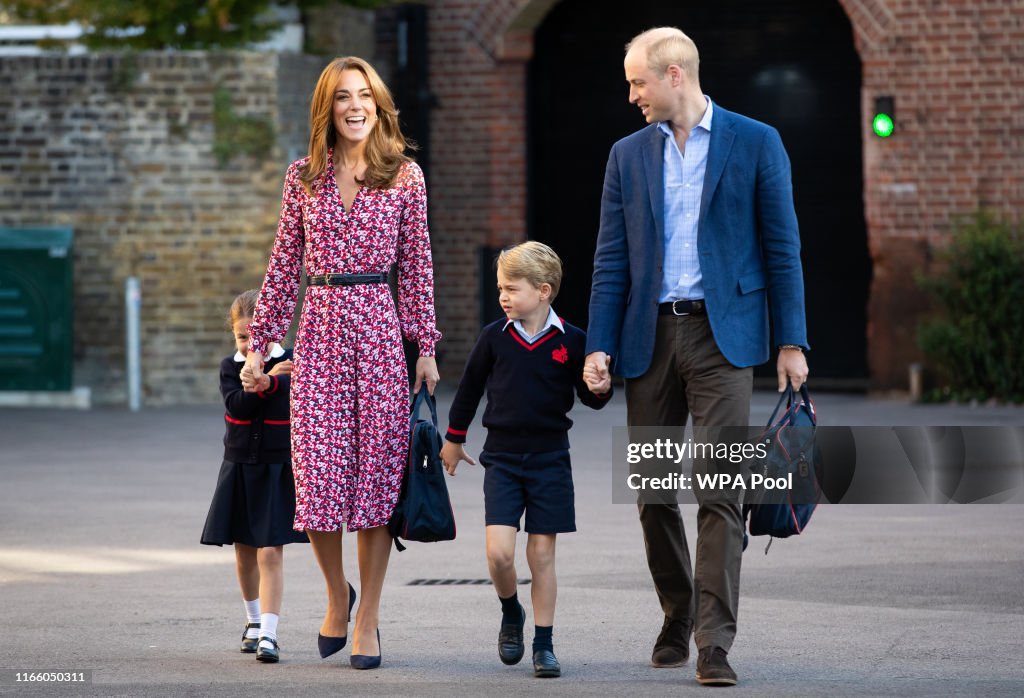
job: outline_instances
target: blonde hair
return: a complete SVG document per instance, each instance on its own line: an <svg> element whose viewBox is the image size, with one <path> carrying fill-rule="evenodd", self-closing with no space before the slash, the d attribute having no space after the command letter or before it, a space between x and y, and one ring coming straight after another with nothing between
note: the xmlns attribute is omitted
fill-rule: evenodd
<svg viewBox="0 0 1024 698"><path fill-rule="evenodd" d="M544 283L548 283L552 288L550 301L557 297L562 277L562 262L552 248L540 242L530 241L503 250L499 255L495 265L508 277L525 279L537 289Z"/></svg>
<svg viewBox="0 0 1024 698"><path fill-rule="evenodd" d="M233 329L235 324L240 320L244 318L252 318L259 295L259 289L251 289L242 293L235 298L231 305L228 320L229 328Z"/></svg>
<svg viewBox="0 0 1024 698"><path fill-rule="evenodd" d="M300 179L307 193L313 195L313 184L326 172L328 149L336 145L337 137L333 122L333 106L335 89L343 71L356 70L362 73L371 91L376 108L376 123L370 132L365 153L367 164L363 179L358 183L371 188L389 188L393 186L399 170L403 164L412 160L404 152L407 148L415 150L415 144L407 141L401 132L397 110L390 91L371 64L361 58L350 56L336 59L326 66L319 77L311 99L310 118L309 160L300 170Z"/></svg>
<svg viewBox="0 0 1024 698"><path fill-rule="evenodd" d="M648 30L634 37L625 47L627 53L633 48L645 48L648 67L660 77L664 75L670 65L679 65L690 79L697 81L699 69L699 55L695 43L679 29L674 27L657 27Z"/></svg>

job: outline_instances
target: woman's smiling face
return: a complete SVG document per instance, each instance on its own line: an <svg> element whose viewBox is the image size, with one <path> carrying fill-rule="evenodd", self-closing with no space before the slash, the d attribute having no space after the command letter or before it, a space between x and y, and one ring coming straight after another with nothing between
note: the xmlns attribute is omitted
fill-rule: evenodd
<svg viewBox="0 0 1024 698"><path fill-rule="evenodd" d="M366 141L376 123L376 105L368 82L361 70L343 70L334 91L333 112L333 122L335 130L339 137L353 145Z"/></svg>

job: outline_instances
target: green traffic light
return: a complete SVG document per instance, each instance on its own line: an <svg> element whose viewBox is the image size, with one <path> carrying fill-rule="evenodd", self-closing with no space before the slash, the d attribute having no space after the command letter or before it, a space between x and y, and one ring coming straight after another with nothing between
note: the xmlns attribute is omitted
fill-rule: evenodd
<svg viewBox="0 0 1024 698"><path fill-rule="evenodd" d="M894 128L894 123L892 118L887 113L879 113L874 117L872 126L874 134L881 138L886 138L892 135Z"/></svg>

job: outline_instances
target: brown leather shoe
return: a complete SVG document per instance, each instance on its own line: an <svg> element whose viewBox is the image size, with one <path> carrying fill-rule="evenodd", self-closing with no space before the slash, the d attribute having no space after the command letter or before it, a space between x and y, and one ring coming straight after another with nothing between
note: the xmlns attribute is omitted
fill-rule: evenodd
<svg viewBox="0 0 1024 698"><path fill-rule="evenodd" d="M656 668L668 668L681 666L687 662L689 657L689 642L691 625L689 621L683 621L666 617L653 649L651 664Z"/></svg>
<svg viewBox="0 0 1024 698"><path fill-rule="evenodd" d="M730 666L726 658L727 652L719 647L707 647L699 649L696 672L696 679L701 685L716 686L731 686L737 684L737 675Z"/></svg>

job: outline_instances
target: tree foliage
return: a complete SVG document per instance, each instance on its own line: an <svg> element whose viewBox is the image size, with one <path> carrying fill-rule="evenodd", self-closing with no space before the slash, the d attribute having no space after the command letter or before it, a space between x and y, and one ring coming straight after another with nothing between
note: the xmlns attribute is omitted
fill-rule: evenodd
<svg viewBox="0 0 1024 698"><path fill-rule="evenodd" d="M112 48L147 49L220 49L239 48L265 40L281 26L271 10L274 4L271 0L149 0L142 2L135 0L12 0L0 3L0 8L19 20L41 24L63 24L75 22L83 27L82 43L92 49ZM383 4L383 0L293 0L292 4L302 9L327 4L331 2L370 9Z"/></svg>
<svg viewBox="0 0 1024 698"><path fill-rule="evenodd" d="M956 399L960 400L996 398L1016 402L1024 401L1024 230L979 212L957 227L950 245L940 253L943 272L931 278L919 278L919 283L930 293L939 310L938 317L921 323L918 328L919 344L933 366L939 369L943 385L931 397L935 399Z"/></svg>

